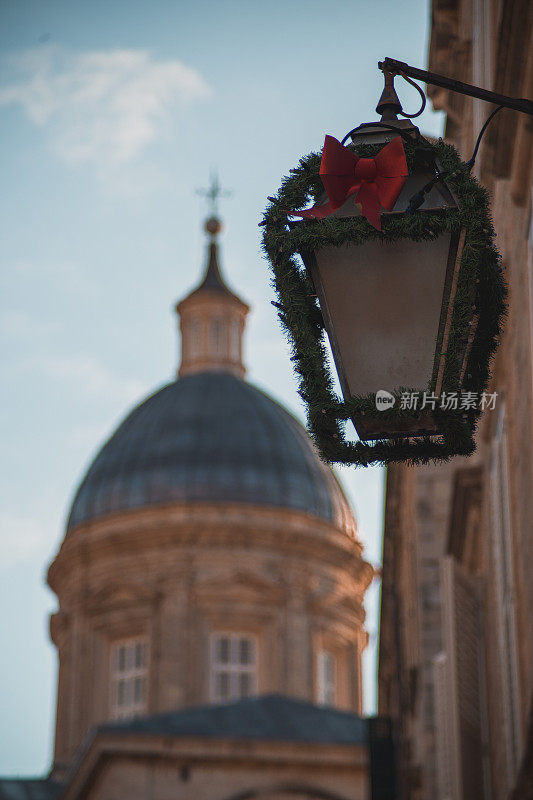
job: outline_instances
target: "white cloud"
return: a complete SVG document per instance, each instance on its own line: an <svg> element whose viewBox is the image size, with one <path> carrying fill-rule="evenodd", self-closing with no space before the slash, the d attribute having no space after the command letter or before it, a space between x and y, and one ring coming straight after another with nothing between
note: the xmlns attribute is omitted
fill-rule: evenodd
<svg viewBox="0 0 533 800"><path fill-rule="evenodd" d="M40 553L48 544L46 527L36 519L8 511L0 511L0 569L10 567L14 564Z"/></svg>
<svg viewBox="0 0 533 800"><path fill-rule="evenodd" d="M173 111L191 101L207 97L211 90L198 72L175 59L157 61L146 50L120 50L73 53L54 45L25 52L9 59L7 72L11 79L0 88L0 105L19 105L34 124L47 130L53 148L58 155L70 163L96 163L100 166L113 166L130 162L138 157L146 146L158 138L169 126Z"/></svg>
<svg viewBox="0 0 533 800"><path fill-rule="evenodd" d="M88 271L82 265L72 262L29 260L19 260L10 265L3 272L1 280L9 282L20 280L25 282L32 281L34 287L44 282L48 287L52 282L56 291L66 292L74 295L93 296L100 294L99 288L94 282Z"/></svg>
<svg viewBox="0 0 533 800"><path fill-rule="evenodd" d="M48 377L68 381L70 386L75 385L88 396L113 402L128 404L137 399L147 388L139 381L131 378L127 379L113 373L102 364L90 356L73 356L47 355L38 359L36 364Z"/></svg>
<svg viewBox="0 0 533 800"><path fill-rule="evenodd" d="M13 309L5 312L0 315L0 332L4 335L12 339L20 339L33 341L38 340L58 331L60 326L56 321L40 320L29 314L23 310Z"/></svg>

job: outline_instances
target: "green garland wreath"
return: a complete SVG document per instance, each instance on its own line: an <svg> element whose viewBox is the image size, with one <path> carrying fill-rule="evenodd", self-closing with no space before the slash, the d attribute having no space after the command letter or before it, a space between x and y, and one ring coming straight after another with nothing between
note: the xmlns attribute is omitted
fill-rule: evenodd
<svg viewBox="0 0 533 800"><path fill-rule="evenodd" d="M499 254L493 243L494 231L490 214L488 192L478 183L452 146L440 140L434 145L423 140L403 141L409 171L425 168L436 156L458 201L458 208L382 217L382 232L377 230L363 217L340 218L330 217L317 222L288 227L286 211L301 209L324 193L319 173L321 153L313 153L300 160L300 165L284 180L276 197L271 198L264 216L263 248L271 264L280 320L288 336L295 368L299 376L299 393L307 406L308 428L324 461L367 466L374 463L405 462L415 465L447 460L455 454L469 455L475 450L474 433L481 409L434 411L442 434L418 438L380 439L373 442L351 441L346 438L342 424L356 414L375 414L375 395L355 396L343 401L335 393L327 356L323 320L313 287L298 255L298 251L347 244L361 244L372 239L391 241L406 238L417 241L435 238L445 232L456 232L465 226L466 234L459 272L442 387L443 391L455 391L459 383L459 365L453 354L461 349L474 308L479 318L469 354L461 390L480 393L487 390L490 377L490 361L498 345L506 310L507 291ZM364 144L350 147L360 157L374 157L382 146ZM402 414L396 402L395 408L380 412L381 418ZM410 389L401 387L396 393L397 398Z"/></svg>

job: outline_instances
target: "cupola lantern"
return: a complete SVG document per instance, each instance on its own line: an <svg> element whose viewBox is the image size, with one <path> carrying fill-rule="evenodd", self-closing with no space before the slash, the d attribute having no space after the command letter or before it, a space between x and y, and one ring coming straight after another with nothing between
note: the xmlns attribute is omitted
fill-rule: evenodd
<svg viewBox="0 0 533 800"><path fill-rule="evenodd" d="M217 239L222 229L222 224L219 218L213 215L206 220L205 231L209 237L205 272L200 285L175 306L180 319L182 350L181 362L178 373L180 377L190 374L207 371L228 372L240 378L244 377L245 369L243 362L242 341L246 317L249 311L249 306L230 290L223 279L219 263L219 248Z"/></svg>

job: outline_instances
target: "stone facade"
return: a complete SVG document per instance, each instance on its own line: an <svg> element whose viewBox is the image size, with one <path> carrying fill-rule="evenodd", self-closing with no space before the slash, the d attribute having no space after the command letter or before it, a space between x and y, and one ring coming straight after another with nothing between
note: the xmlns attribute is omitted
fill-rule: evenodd
<svg viewBox="0 0 533 800"><path fill-rule="evenodd" d="M261 800L363 800L368 797L368 758L366 748L360 745L342 746L303 743L206 740L202 738L180 738L179 743L166 737L129 737L109 735L98 737L89 747L82 765L73 776L63 800L77 800L81 798L104 800L132 797L155 798L159 800L173 800L177 797L187 800L242 800L246 798Z"/></svg>
<svg viewBox="0 0 533 800"><path fill-rule="evenodd" d="M257 637L259 657L258 694L275 693L317 701L316 653L324 646L336 653L339 671L336 707L362 713L360 657L367 641L361 600L372 572L361 556L361 547L351 535L303 514L227 505L189 506L142 510L80 526L67 538L49 571L49 583L60 599L60 609L51 619L51 634L60 656L55 758L57 776L63 773L90 728L111 718L110 691L110 648L113 642L141 636L148 641L149 663L148 715L210 702L209 671L209 635L213 632L244 632Z"/></svg>
<svg viewBox="0 0 533 800"><path fill-rule="evenodd" d="M387 484L379 677L379 711L396 717L401 735L403 796L414 798L528 798L533 796L531 724L533 684L533 585L529 577L533 557L532 452L533 431L532 304L533 235L532 206L533 165L531 117L505 109L496 117L483 142L474 171L491 193L495 227L509 289L509 318L494 365L490 392L498 392L495 408L486 412L477 432L477 453L472 457L423 468L389 467ZM533 97L533 7L530 2L482 0L433 1L429 69L515 97ZM471 154L477 134L491 108L480 101L428 87L435 107L447 111L446 136L466 160Z"/></svg>

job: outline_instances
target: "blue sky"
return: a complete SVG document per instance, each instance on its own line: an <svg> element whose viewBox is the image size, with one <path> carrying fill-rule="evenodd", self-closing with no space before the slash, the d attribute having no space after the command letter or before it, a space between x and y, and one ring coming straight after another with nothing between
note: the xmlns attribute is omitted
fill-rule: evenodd
<svg viewBox="0 0 533 800"><path fill-rule="evenodd" d="M46 567L59 547L72 494L97 449L135 402L171 378L177 365L177 333L171 305L197 281L203 264L205 202L196 193L215 166L233 198L220 202L226 230L222 238L222 261L228 281L253 307L245 345L249 378L304 419L285 343L269 300L274 299L257 226L268 197L301 156L321 147L325 132L340 138L359 122L372 120L383 82L376 63L387 55L422 67L426 61L429 11L425 0L349 2L227 0L70 2L3 0L0 36L0 148L3 164L0 334L3 354L0 415L3 447L0 522L0 607L3 657L0 661L0 774L38 774L48 770L52 752L56 671L55 653L48 642L48 616L56 601L45 585ZM358 516L361 537L371 561L379 562L383 472L378 469L341 469L341 478ZM367 600L371 644L365 662L366 709L375 708L375 640L377 628L376 586ZM443 117L428 109L419 121L423 132L440 135ZM408 111L419 105L415 91L400 87Z"/></svg>

